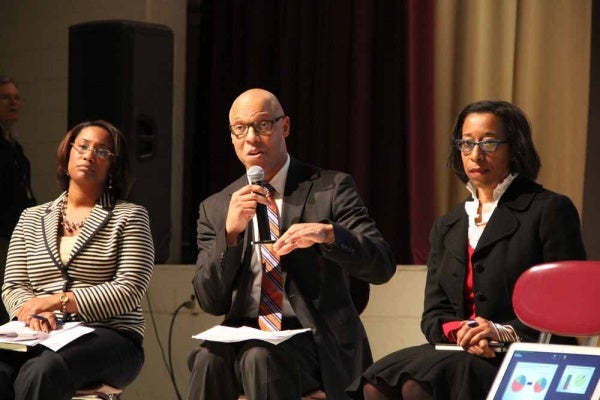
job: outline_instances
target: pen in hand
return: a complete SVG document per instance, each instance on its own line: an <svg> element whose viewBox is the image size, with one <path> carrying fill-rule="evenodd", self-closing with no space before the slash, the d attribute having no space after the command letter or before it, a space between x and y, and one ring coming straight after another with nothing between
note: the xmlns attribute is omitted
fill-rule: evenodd
<svg viewBox="0 0 600 400"><path fill-rule="evenodd" d="M43 316L35 314L31 314L30 317L40 321L43 322L49 322L48 319Z"/></svg>
<svg viewBox="0 0 600 400"><path fill-rule="evenodd" d="M33 318L37 319L38 321L47 322L48 322L48 318L44 317L45 316L35 314L31 314L30 317Z"/></svg>
<svg viewBox="0 0 600 400"><path fill-rule="evenodd" d="M41 315L35 314L31 314L30 317L34 319L38 320L41 322L45 322L50 323L50 321L45 317ZM64 321L60 319L57 319L56 321L56 325L59 326L60 326L64 325Z"/></svg>
<svg viewBox="0 0 600 400"><path fill-rule="evenodd" d="M34 314L30 314L30 319L34 319L40 321L38 327L36 327L30 323L28 322L27 324L31 329L38 330L42 332L47 333L49 332L49 326L51 330L51 328L49 320L45 317L40 315ZM46 321L47 325L42 324Z"/></svg>

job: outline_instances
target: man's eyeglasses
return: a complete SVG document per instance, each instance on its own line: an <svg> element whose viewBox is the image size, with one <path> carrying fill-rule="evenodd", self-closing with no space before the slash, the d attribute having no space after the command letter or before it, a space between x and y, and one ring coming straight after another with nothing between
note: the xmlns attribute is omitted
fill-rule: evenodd
<svg viewBox="0 0 600 400"><path fill-rule="evenodd" d="M83 154L89 151L93 152L93 155L105 160L107 160L114 156L114 153L106 149L102 148L93 148L87 144L78 144L73 142L69 144L73 147L72 148L76 150L78 154Z"/></svg>
<svg viewBox="0 0 600 400"><path fill-rule="evenodd" d="M248 134L249 126L253 128L256 135L269 136L273 127L277 122L285 117L285 114L272 120L261 120L246 124L240 123L233 124L229 126L230 132L233 135L238 139L244 138Z"/></svg>
<svg viewBox="0 0 600 400"><path fill-rule="evenodd" d="M470 140L466 140L456 139L455 144L457 149L465 154L470 154L473 150L476 145L479 146L479 149L485 152L494 152L498 147L498 145L508 143L510 141L492 139L490 140L485 140L477 142Z"/></svg>
<svg viewBox="0 0 600 400"><path fill-rule="evenodd" d="M17 102L22 102L22 97L21 99L20 95L1 94L0 97L0 102L8 104L9 103L12 101Z"/></svg>

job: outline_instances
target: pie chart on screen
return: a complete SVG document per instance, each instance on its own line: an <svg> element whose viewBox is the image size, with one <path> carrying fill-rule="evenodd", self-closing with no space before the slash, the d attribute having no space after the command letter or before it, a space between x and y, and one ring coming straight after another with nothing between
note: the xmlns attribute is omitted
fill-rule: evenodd
<svg viewBox="0 0 600 400"><path fill-rule="evenodd" d="M526 377L523 375L518 375L514 380L511 385L511 390L514 392L518 392L522 390L525 387L526 383Z"/></svg>
<svg viewBox="0 0 600 400"><path fill-rule="evenodd" d="M533 388L534 392L538 393L543 391L547 385L547 379L542 377L535 382Z"/></svg>

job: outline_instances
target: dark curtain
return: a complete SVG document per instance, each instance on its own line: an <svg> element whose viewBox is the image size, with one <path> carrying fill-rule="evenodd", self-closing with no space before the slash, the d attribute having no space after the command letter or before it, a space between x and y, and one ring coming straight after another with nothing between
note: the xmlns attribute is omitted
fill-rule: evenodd
<svg viewBox="0 0 600 400"><path fill-rule="evenodd" d="M600 201L600 187L597 183L600 170L600 158L596 158L596 152L600 146L600 109L600 1L592 1L591 32L590 79L588 123L585 169L583 208L582 215L586 217L582 225L583 237L588 259L593 260L600 260L600 247L598 239L600 235L600 209L598 205Z"/></svg>
<svg viewBox="0 0 600 400"><path fill-rule="evenodd" d="M433 8L432 1L348 0L331 1L283 0L203 0L199 9L197 52L193 82L194 100L191 137L188 141L190 148L190 183L184 185L191 207L184 215L195 222L198 202L245 173L233 150L227 126L229 107L237 95L249 88L260 87L271 91L278 96L285 111L291 120L291 133L287 140L290 155L321 167L346 171L354 176L360 193L383 234L394 250L397 264L424 263L428 248L427 234L434 217L433 124ZM189 243L194 244L194 224L187 224Z"/></svg>

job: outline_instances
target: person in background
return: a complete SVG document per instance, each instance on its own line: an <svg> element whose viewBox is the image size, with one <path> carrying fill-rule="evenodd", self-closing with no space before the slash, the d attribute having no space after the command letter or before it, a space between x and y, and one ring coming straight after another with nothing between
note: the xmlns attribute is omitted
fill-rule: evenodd
<svg viewBox="0 0 600 400"><path fill-rule="evenodd" d="M501 354L494 352L490 342L537 341L539 333L527 327L516 318L511 302L513 289L520 274L534 265L553 261L585 259L586 255L582 241L578 212L569 198L545 189L535 181L541 165L532 141L530 126L523 112L511 103L500 101L480 101L469 105L460 112L454 127L450 144L449 166L467 186L469 197L435 223L430 235L431 248L427 264L427 273L421 329L430 343L397 351L383 358L367 369L348 391L355 398L371 400L394 399L433 399L480 400L485 398L502 360ZM435 350L435 343L457 343L464 351ZM555 337L555 341L575 343L574 338Z"/></svg>
<svg viewBox="0 0 600 400"><path fill-rule="evenodd" d="M289 156L286 147L286 139L290 133L290 120L273 94L263 89L249 89L234 100L229 115L231 140L237 156L247 170L257 165L263 169L265 186L249 183L246 174L200 204L197 234L199 251L193 285L201 308L210 314L226 316L222 324L235 327L245 325L271 331L310 327L310 332L299 334L277 345L257 340L228 343L205 341L188 358L191 376L188 399L237 399L242 389L248 399L299 399L301 395L321 388L332 399L345 399L344 389L372 360L367 337L350 293L350 278L376 284L387 282L396 270L393 255L357 193L353 179L349 175L308 165ZM253 221L258 204L268 207L274 244L252 245L254 230Z"/></svg>
<svg viewBox="0 0 600 400"><path fill-rule="evenodd" d="M3 399L56 400L70 399L78 388L98 383L122 387L133 381L140 371L144 360L142 345L144 330L141 302L150 282L154 261L154 250L147 211L142 207L126 201L132 179L127 150L122 133L105 120L78 124L64 136L57 150L57 179L63 192L56 200L24 210L11 236L2 297L11 318L24 322L32 329L47 332L54 330L64 321L81 321L86 325L93 327L94 331L75 340L56 352L39 345L24 353L0 349L0 391Z"/></svg>
<svg viewBox="0 0 600 400"><path fill-rule="evenodd" d="M25 208L37 205L31 189L30 178L30 164L15 136L14 124L18 121L22 103L19 91L14 80L9 77L0 75L0 202L0 285L3 280L7 253L10 237L20 215ZM0 325L8 321L8 315L4 306L0 301Z"/></svg>

